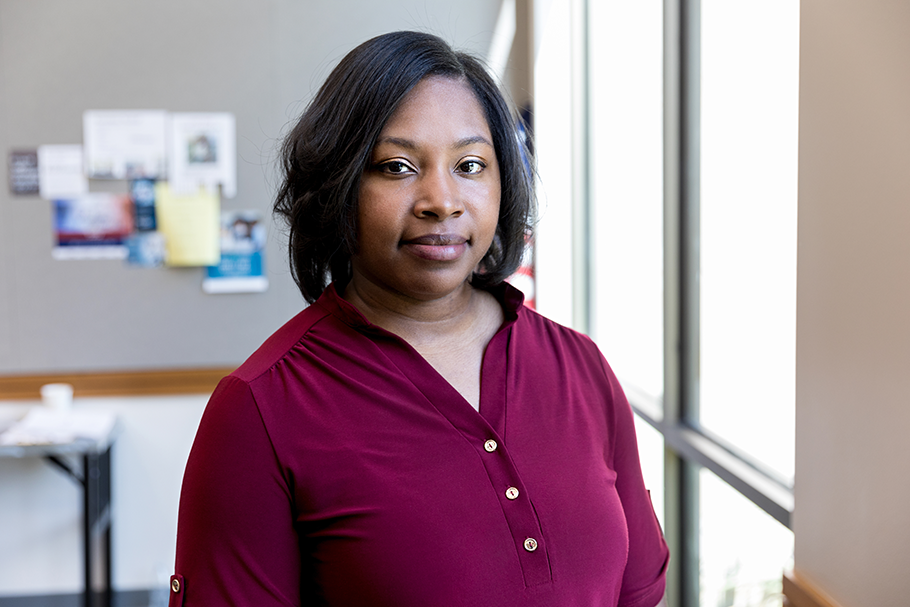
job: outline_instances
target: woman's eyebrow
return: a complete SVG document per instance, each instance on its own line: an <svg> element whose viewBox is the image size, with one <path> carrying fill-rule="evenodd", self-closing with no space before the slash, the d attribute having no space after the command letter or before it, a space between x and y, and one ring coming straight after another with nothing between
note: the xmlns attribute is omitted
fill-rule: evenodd
<svg viewBox="0 0 910 607"><path fill-rule="evenodd" d="M476 144L483 144L493 148L493 144L484 137L480 135L477 135L464 138L456 142L452 147L455 149L466 147Z"/></svg>
<svg viewBox="0 0 910 607"><path fill-rule="evenodd" d="M384 144L391 144L413 151L418 149L418 144L408 139L392 136L384 136L377 139L377 145ZM458 149L470 146L476 144L482 144L494 148L493 144L486 138L480 135L476 135L463 138L455 142L451 147L453 149Z"/></svg>
<svg viewBox="0 0 910 607"><path fill-rule="evenodd" d="M390 144L410 150L416 150L418 147L416 143L410 140L391 136L385 136L379 138L377 141L377 145L384 144Z"/></svg>

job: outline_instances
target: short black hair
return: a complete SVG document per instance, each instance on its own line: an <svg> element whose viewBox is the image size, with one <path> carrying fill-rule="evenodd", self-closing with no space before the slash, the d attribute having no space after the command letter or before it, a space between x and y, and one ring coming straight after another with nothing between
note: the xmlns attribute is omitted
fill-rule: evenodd
<svg viewBox="0 0 910 607"><path fill-rule="evenodd" d="M287 223L290 270L304 298L311 303L321 295L330 279L345 282L350 279L350 258L357 249L357 216L360 181L380 132L408 93L422 80L433 75L464 81L470 86L485 114L490 129L500 171L501 196L498 226L494 242L471 279L473 285L483 288L498 285L519 267L534 210L533 161L523 131L513 118L504 97L480 60L469 54L455 50L437 36L419 32L399 31L374 37L349 52L334 69L283 142L279 153L283 178L272 210Z"/></svg>

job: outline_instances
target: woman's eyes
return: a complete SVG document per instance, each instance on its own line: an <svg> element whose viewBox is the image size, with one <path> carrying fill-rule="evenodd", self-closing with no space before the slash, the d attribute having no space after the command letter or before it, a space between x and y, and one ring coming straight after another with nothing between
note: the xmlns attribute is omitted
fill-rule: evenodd
<svg viewBox="0 0 910 607"><path fill-rule="evenodd" d="M458 165L458 170L463 173L470 174L478 174L482 172L486 166L485 164L478 160L474 159L470 159L465 161Z"/></svg>
<svg viewBox="0 0 910 607"><path fill-rule="evenodd" d="M380 163L377 167L380 171L390 175L404 175L418 172L411 165L403 161L397 160L392 160ZM456 167L456 171L463 174L473 175L480 174L486 168L486 164L479 160L475 159L470 159L460 162Z"/></svg>
<svg viewBox="0 0 910 607"><path fill-rule="evenodd" d="M394 175L403 175L414 170L407 164L401 161L388 161L390 162L383 163L380 168L386 173Z"/></svg>

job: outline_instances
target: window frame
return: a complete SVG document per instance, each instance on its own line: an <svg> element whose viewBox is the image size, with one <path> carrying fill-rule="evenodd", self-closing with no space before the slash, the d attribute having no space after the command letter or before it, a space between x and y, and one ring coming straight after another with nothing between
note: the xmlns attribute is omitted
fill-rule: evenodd
<svg viewBox="0 0 910 607"><path fill-rule="evenodd" d="M664 0L664 398L661 403L630 390L629 399L634 411L662 435L665 443L665 501L668 544L677 557L672 565L668 581L668 595L678 605L699 605L699 468L707 468L787 528L792 529L793 484L701 427L699 423L699 318L700 68L700 0Z"/></svg>
<svg viewBox="0 0 910 607"><path fill-rule="evenodd" d="M665 531L672 555L667 594L673 605L699 605L699 469L708 469L788 529L792 529L793 483L699 425L699 367L700 97L700 0L664 0L664 327L664 397L658 400L631 387L625 387L633 411L662 435L664 442ZM587 278L576 291L576 326L588 331L595 325L590 263L575 271ZM582 164L587 174L575 177L581 201L577 217L588 219L592 213L589 163ZM587 41L594 35L586 18L574 44L585 44L583 69L589 69ZM592 235L583 227L591 222L576 220L575 243L583 242L590 256ZM588 85L575 90L584 100L579 112L585 121L590 117ZM584 128L575 131L582 148L590 155L590 142ZM573 7L578 15L587 15L590 0L584 0ZM584 79L587 84L591 77L589 72Z"/></svg>
<svg viewBox="0 0 910 607"><path fill-rule="evenodd" d="M663 0L663 266L664 375L662 399L623 385L634 412L662 435L664 442L664 520L666 537L672 554L668 576L667 594L670 605L699 606L700 577L699 522L700 470L705 467L788 529L792 529L793 483L699 425L699 328L700 59L700 0ZM559 310L565 317L556 318L589 335L596 332L595 270L592 257L595 243L592 150L590 123L593 112L590 40L596 35L589 17L593 0L563 0L560 9L569 11L571 24L571 103L564 108L571 117L571 148L563 151L571 156L571 192L563 191L570 200L571 227L562 225L550 238L571 238L571 251L553 249L561 261L571 258L571 273L557 277L571 294L571 310ZM524 0L524 9L543 14L541 0ZM538 284L546 287L553 278L541 271Z"/></svg>

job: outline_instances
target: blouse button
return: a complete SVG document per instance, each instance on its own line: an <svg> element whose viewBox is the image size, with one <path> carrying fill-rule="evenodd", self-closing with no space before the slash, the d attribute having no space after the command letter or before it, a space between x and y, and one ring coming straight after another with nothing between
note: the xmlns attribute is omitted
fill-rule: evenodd
<svg viewBox="0 0 910 607"><path fill-rule="evenodd" d="M538 541L533 538L528 538L524 540L523 544L525 551L532 552L536 550L538 546Z"/></svg>
<svg viewBox="0 0 910 607"><path fill-rule="evenodd" d="M514 487L510 487L505 491L505 496L510 500L516 500L519 495L519 490Z"/></svg>
<svg viewBox="0 0 910 607"><path fill-rule="evenodd" d="M489 439L484 444L484 449L488 452L492 453L498 448L498 444L495 440Z"/></svg>
<svg viewBox="0 0 910 607"><path fill-rule="evenodd" d="M180 591L180 583L178 579L173 579L171 583L171 588L174 593L179 593Z"/></svg>

